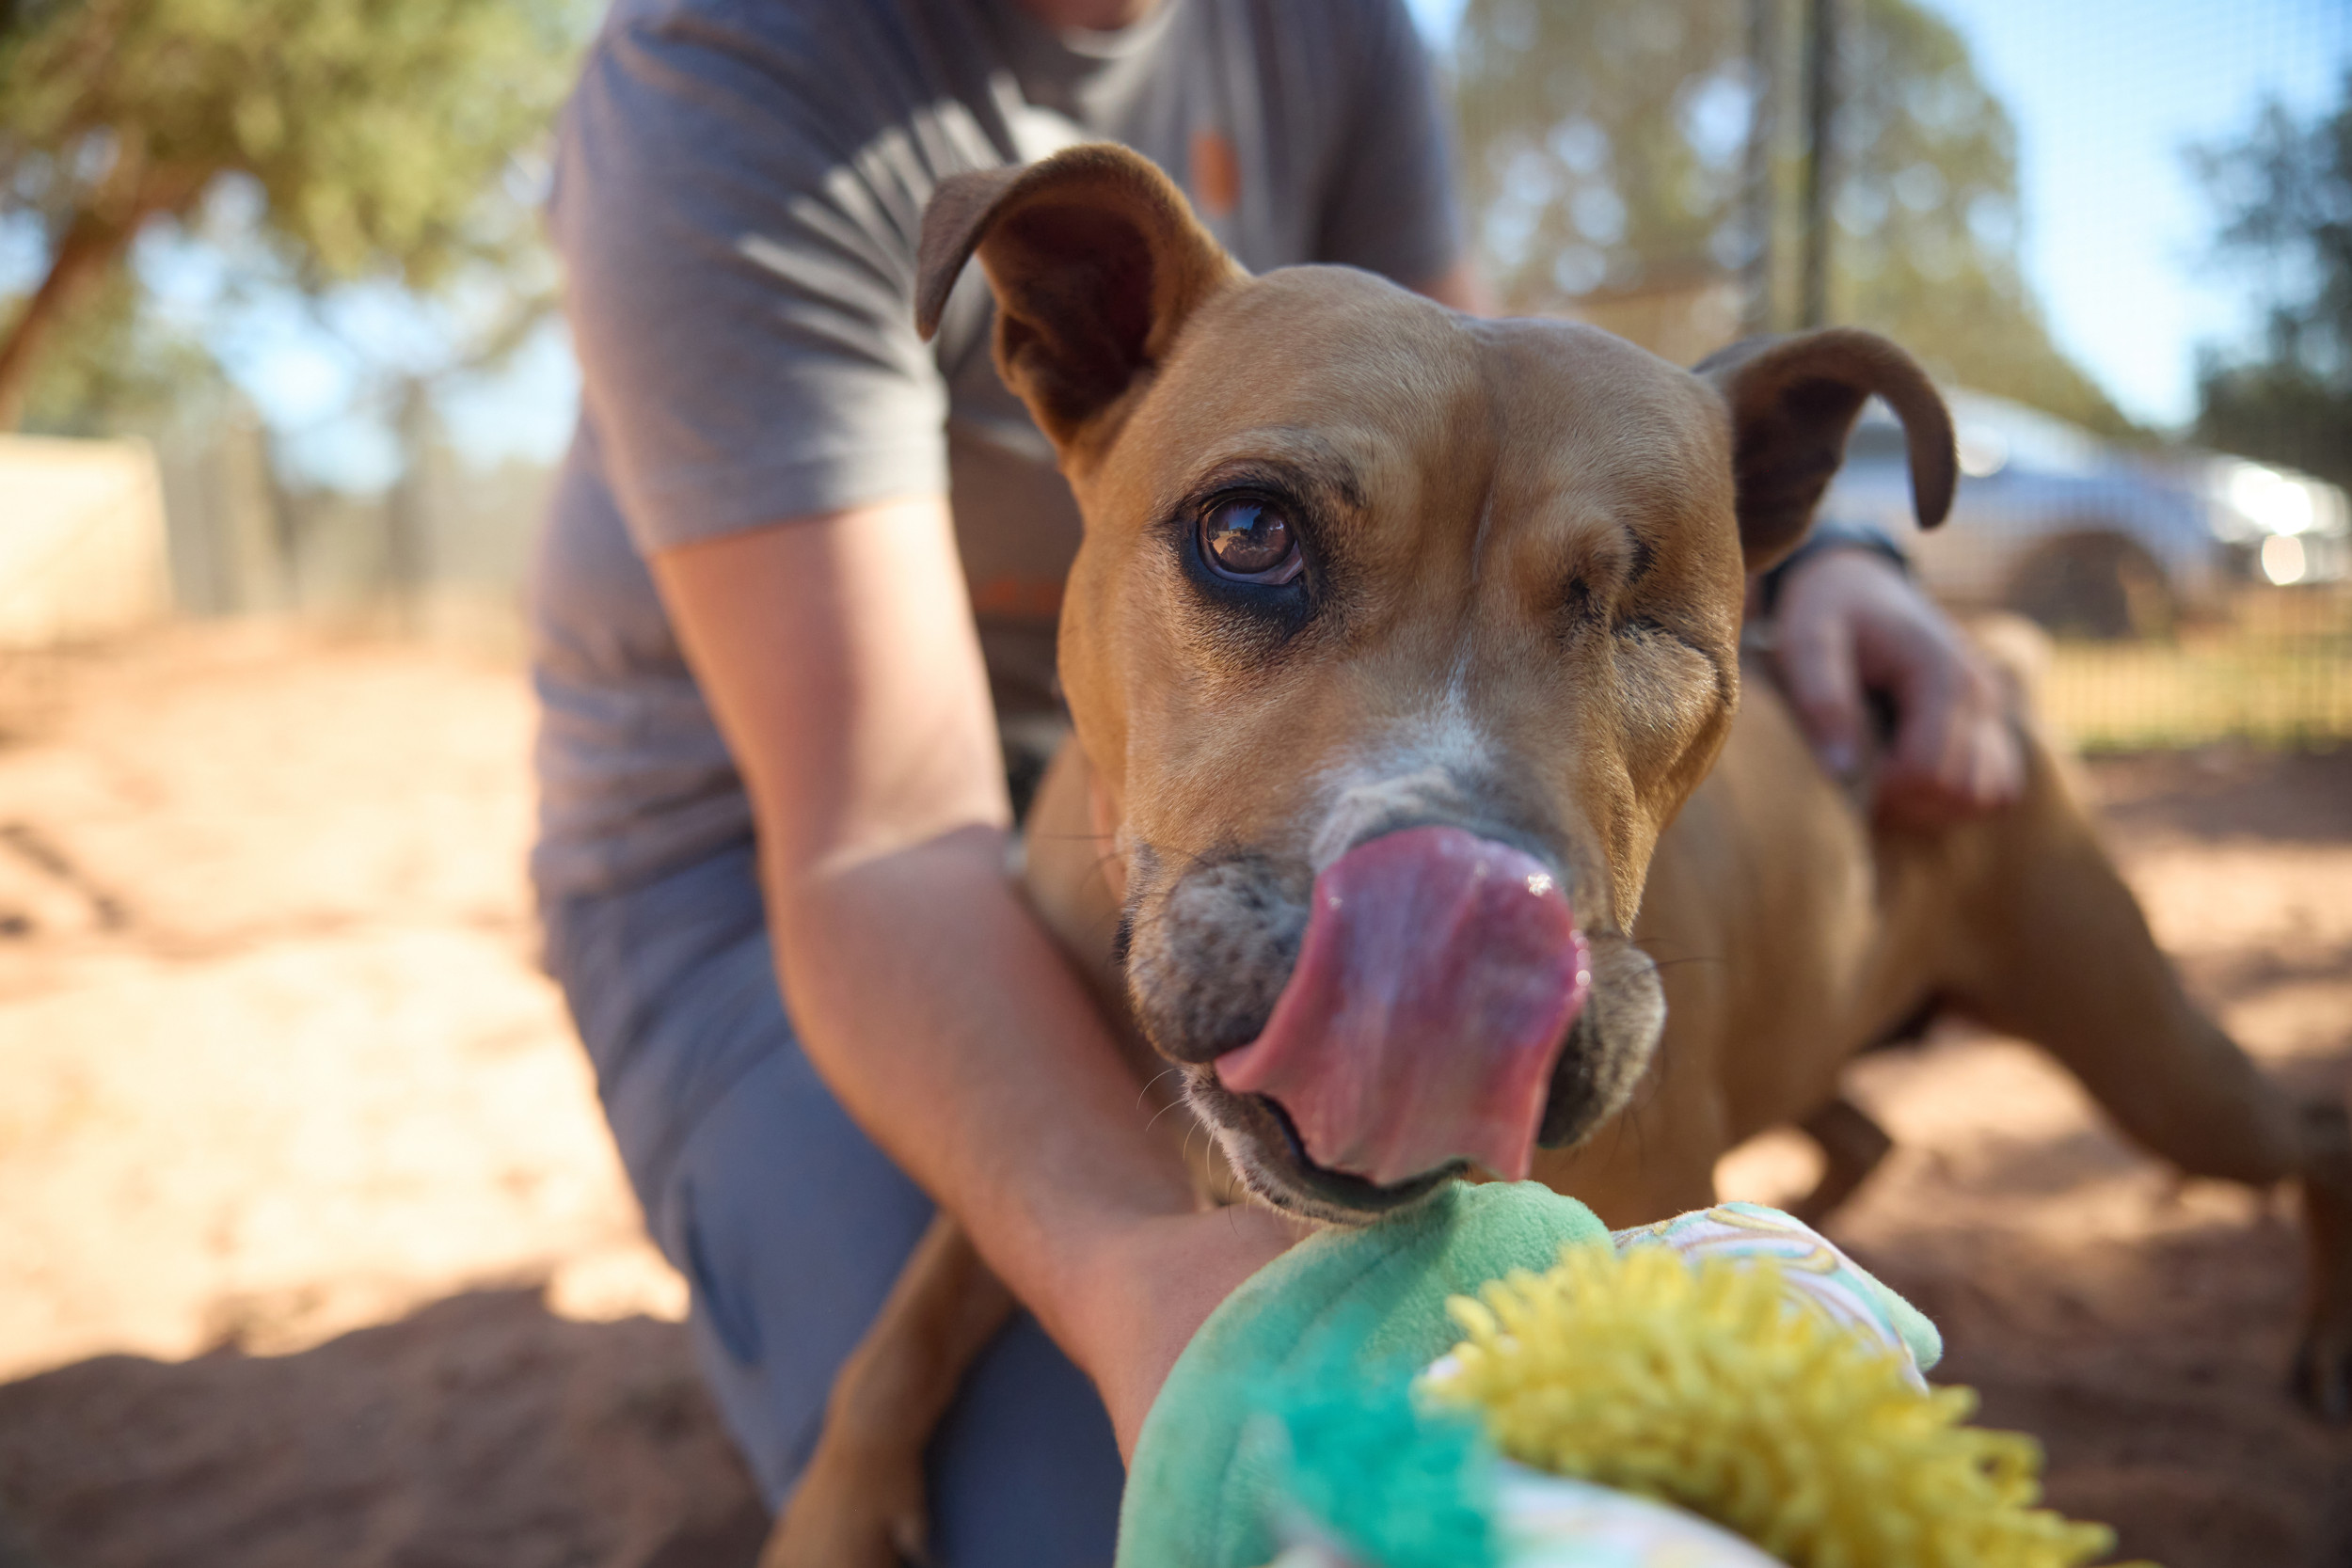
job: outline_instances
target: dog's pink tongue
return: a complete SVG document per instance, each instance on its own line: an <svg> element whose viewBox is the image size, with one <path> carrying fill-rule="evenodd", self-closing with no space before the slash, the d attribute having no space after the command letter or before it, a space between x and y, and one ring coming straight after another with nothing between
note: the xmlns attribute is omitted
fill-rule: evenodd
<svg viewBox="0 0 2352 1568"><path fill-rule="evenodd" d="M1318 877L1298 962L1259 1038L1216 1059L1215 1071L1229 1090L1267 1096L1283 1107L1314 1164L1386 1184L1404 1180L1462 1158L1509 1180L1524 1179L1529 1169L1557 1050L1588 990L1587 953L1568 904L1545 867L1518 850L1444 826L1387 834L1343 855Z"/></svg>

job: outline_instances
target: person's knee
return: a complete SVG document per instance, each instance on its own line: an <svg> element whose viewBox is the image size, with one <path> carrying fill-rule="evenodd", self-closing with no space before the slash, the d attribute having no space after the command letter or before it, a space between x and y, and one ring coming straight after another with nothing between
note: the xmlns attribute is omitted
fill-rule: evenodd
<svg viewBox="0 0 2352 1568"><path fill-rule="evenodd" d="M870 1323L931 1214L930 1200L856 1129L815 1078L780 1055L748 1071L695 1125L680 1145L649 1221L659 1244L690 1283L698 1354L725 1417L771 1506L784 1495L812 1450L834 1374Z"/></svg>
<svg viewBox="0 0 2352 1568"><path fill-rule="evenodd" d="M930 1200L851 1121L800 1052L779 1001L769 1010L720 1006L723 986L700 993L701 1018L664 1021L694 1037L706 1064L726 1057L751 1060L722 1085L671 1073L630 1114L671 1120L659 1138L639 1139L635 1167L657 1243L688 1279L693 1300L691 1330L706 1378L770 1508L782 1504L815 1449L834 1374L870 1325L933 1213ZM1090 1383L1024 1313L978 1357L933 1442L929 1460L936 1558L952 1568L1098 1564L1110 1559L1123 1474L1107 1418ZM712 1039L734 1031L755 1037L756 1052ZM662 1064L645 1057L631 1071Z"/></svg>
<svg viewBox="0 0 2352 1568"><path fill-rule="evenodd" d="M1097 1568L1112 1560L1124 1475L1110 1421L1091 1383L1057 1347L1033 1316L1018 1313L973 1367L934 1439L928 1458L935 1559L950 1568Z"/></svg>

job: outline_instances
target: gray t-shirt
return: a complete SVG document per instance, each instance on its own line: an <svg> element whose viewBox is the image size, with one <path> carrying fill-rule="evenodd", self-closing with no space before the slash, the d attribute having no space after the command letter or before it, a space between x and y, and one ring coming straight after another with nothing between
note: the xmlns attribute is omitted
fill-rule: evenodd
<svg viewBox="0 0 2352 1568"><path fill-rule="evenodd" d="M567 271L568 309L584 381L581 418L541 543L532 598L542 830L532 866L543 898L611 892L646 880L749 835L752 816L741 784L658 601L644 556L670 546L898 496L947 493L1000 713L1052 707L1053 624L1080 521L1045 441L993 372L989 342L993 306L976 267L962 278L933 343L913 329L914 257L925 201L946 174L1031 160L1077 140L1113 139L1139 150L1183 182L1211 230L1253 272L1312 261L1352 263L1412 284L1442 275L1460 250L1438 115L1424 52L1399 0L1166 0L1146 21L1116 34L1056 34L1008 0L619 0L596 42L562 126L550 229Z"/></svg>

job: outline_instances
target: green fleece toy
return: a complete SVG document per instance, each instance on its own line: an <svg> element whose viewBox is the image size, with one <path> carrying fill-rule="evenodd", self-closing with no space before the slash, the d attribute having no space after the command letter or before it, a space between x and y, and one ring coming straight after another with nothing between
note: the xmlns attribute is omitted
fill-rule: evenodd
<svg viewBox="0 0 2352 1568"><path fill-rule="evenodd" d="M1963 1426L1974 1396L1925 1383L1942 1347L1929 1322L1799 1221L1757 1205L1727 1204L1613 1237L1586 1208L1533 1183L1454 1185L1378 1226L1321 1233L1258 1274L1209 1319L1177 1363L1137 1441L1122 1515L1118 1568L2076 1568L2111 1549L2112 1532L2038 1509L2040 1452L2028 1437Z"/></svg>

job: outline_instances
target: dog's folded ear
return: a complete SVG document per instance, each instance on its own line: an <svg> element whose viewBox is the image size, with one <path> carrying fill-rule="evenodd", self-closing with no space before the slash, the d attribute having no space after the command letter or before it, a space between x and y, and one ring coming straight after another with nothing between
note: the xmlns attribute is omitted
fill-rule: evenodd
<svg viewBox="0 0 2352 1568"><path fill-rule="evenodd" d="M1957 481L1955 439L1948 411L1926 375L1906 353L1881 336L1856 328L1831 328L1785 338L1749 340L1721 351L1697 365L1696 373L1714 384L1728 406L1732 420L1738 515L1747 568L1755 572L1772 564L1796 546L1811 525L1816 508L1843 459L1845 445L1867 398L1879 395L1895 410L1905 430L1915 511L1923 528L1940 525L1949 509Z"/></svg>
<svg viewBox="0 0 2352 1568"><path fill-rule="evenodd" d="M998 301L995 350L999 370L1065 456L1165 357L1185 320L1205 300L1244 274L1197 220L1182 192L1148 159L1114 144L1089 144L1069 149L1028 166L958 174L941 182L925 212L918 250L916 325L927 339L935 331L958 275L976 250Z"/></svg>

